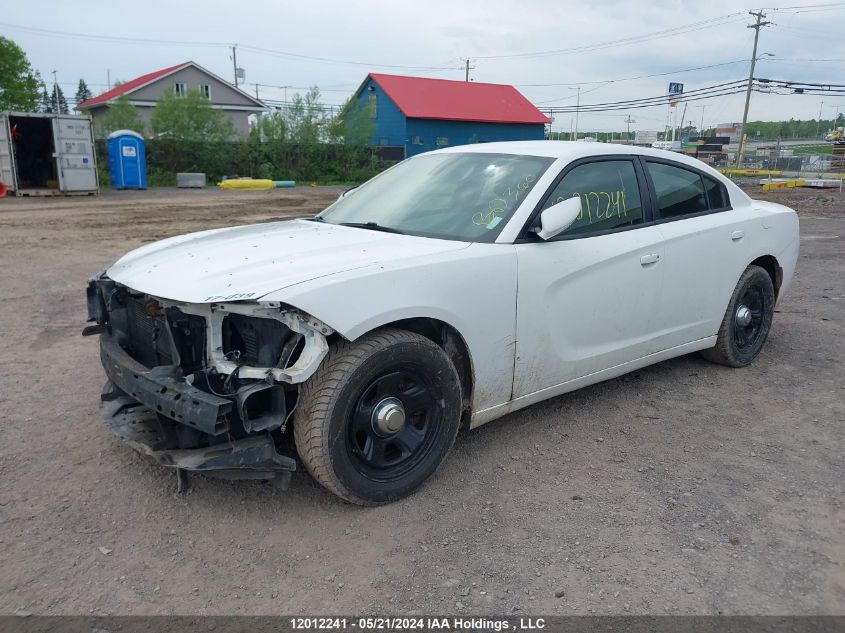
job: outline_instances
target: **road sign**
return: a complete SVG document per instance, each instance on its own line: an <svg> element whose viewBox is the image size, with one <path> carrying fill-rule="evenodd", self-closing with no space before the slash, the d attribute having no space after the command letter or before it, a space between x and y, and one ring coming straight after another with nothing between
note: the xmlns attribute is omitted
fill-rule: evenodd
<svg viewBox="0 0 845 633"><path fill-rule="evenodd" d="M668 94L683 94L684 83L670 82L669 85Z"/></svg>

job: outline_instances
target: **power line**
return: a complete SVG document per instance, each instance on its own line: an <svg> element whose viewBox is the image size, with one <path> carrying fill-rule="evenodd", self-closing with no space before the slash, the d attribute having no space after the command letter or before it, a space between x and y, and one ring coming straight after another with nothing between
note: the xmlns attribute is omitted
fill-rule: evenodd
<svg viewBox="0 0 845 633"><path fill-rule="evenodd" d="M220 47L231 48L233 43L157 39L83 33L45 29L14 24L4 22L0 22L1 27L27 32L38 35L68 39L72 39L148 45L149 44L173 46L211 47ZM423 66L401 65L337 59L320 57L248 45L238 44L238 48L261 54L307 62L338 65L364 66L373 68L386 68L408 70L421 70L434 71L455 70L458 66Z"/></svg>
<svg viewBox="0 0 845 633"><path fill-rule="evenodd" d="M689 91L685 93L668 95L664 94L648 97L611 102L604 102L584 105L580 105L580 109L597 108L605 106L620 106L625 104L638 105L645 104L654 105L652 104L663 105L675 101L684 101L691 97L696 97L719 92L726 90L732 90L737 88L743 84L746 80L736 80L734 81L717 84ZM574 106L563 106L555 108L549 108L556 111L574 111Z"/></svg>
<svg viewBox="0 0 845 633"><path fill-rule="evenodd" d="M556 87L599 84L608 84L663 76L667 76L689 72L737 64L746 62L746 60L736 60L732 61L713 64L652 74L610 79L581 82L559 83L533 84L516 84L517 87Z"/></svg>
<svg viewBox="0 0 845 633"><path fill-rule="evenodd" d="M738 21L743 12L729 14L667 29L630 37L593 44L560 49L510 54L479 56L474 56L474 59L483 60L493 60L542 57L590 51L620 46L669 37L723 25Z"/></svg>

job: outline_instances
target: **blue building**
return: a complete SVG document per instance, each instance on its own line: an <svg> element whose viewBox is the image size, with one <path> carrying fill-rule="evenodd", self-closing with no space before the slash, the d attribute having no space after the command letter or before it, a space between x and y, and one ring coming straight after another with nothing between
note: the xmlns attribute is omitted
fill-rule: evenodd
<svg viewBox="0 0 845 633"><path fill-rule="evenodd" d="M373 145L404 148L404 156L410 156L443 147L481 142L524 140L543 140L545 126L550 120L512 86L370 73L355 94L357 106L365 109L374 120L375 128L371 141Z"/></svg>

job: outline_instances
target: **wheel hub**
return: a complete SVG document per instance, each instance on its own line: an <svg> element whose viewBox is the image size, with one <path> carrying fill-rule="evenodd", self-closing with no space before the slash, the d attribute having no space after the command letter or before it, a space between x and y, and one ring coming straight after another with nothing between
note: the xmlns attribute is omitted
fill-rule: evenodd
<svg viewBox="0 0 845 633"><path fill-rule="evenodd" d="M373 429L375 433L383 437L392 435L398 432L404 427L406 420L406 416L403 404L398 398L393 397L389 397L382 400L374 407L371 420Z"/></svg>
<svg viewBox="0 0 845 633"><path fill-rule="evenodd" d="M736 322L738 326L743 327L747 327L751 323L752 319L752 313L750 309L745 305L740 305L737 309L735 316Z"/></svg>

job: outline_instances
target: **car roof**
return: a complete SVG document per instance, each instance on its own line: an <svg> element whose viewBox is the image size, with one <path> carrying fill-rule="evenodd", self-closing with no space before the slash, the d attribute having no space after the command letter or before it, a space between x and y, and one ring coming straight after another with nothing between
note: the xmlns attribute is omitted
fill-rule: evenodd
<svg viewBox="0 0 845 633"><path fill-rule="evenodd" d="M539 156L565 159L570 160L588 156L622 154L628 155L635 154L677 160L681 158L689 158L675 152L638 146L590 141L518 141L479 143L443 148L435 153L471 152L498 153ZM698 165L703 164L696 159L692 159Z"/></svg>
<svg viewBox="0 0 845 633"><path fill-rule="evenodd" d="M657 158L687 165L693 168L711 175L725 184L730 194L733 205L751 203L750 197L726 177L705 163L696 158L672 151L639 146L588 141L544 141L519 141L480 143L443 148L429 153L494 153L548 157L562 160L567 163L579 159L594 156L623 155L634 155Z"/></svg>

